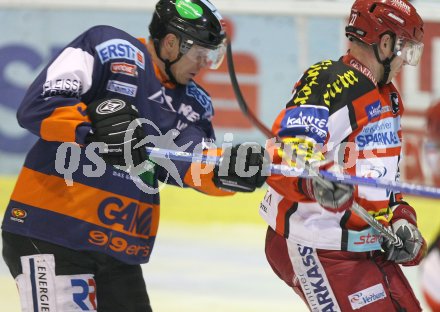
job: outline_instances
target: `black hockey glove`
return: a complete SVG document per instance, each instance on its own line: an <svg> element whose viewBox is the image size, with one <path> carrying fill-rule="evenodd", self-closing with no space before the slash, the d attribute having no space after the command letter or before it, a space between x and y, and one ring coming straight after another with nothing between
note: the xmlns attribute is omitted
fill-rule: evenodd
<svg viewBox="0 0 440 312"><path fill-rule="evenodd" d="M97 100L89 104L87 108L87 112L92 124L93 133L89 134L86 140L87 143L96 142L101 142L105 143L107 147L102 155L103 158L106 163L112 165L127 166L133 164L136 166L148 158L144 146L134 149L135 145L142 140L145 136L142 125L138 124L134 124L130 127L131 122L139 118L138 111L134 106L122 99L113 98L107 99ZM132 161L124 159L124 149L130 149ZM127 134L127 140L125 137Z"/></svg>
<svg viewBox="0 0 440 312"><path fill-rule="evenodd" d="M404 202L402 202L392 207L393 215L391 222L393 231L402 241L403 246L394 246L390 241L385 238L382 244L382 247L388 260L407 266L418 265L426 254L427 245L425 241L417 227L416 217L416 213L413 207Z"/></svg>
<svg viewBox="0 0 440 312"><path fill-rule="evenodd" d="M213 180L215 185L221 189L237 192L253 192L257 187L261 187L265 182L267 178L267 172L269 164L268 157L265 157L265 151L263 147L255 143L247 143L243 144L240 144L233 147L229 147L225 149L221 158L219 165L215 166Z"/></svg>

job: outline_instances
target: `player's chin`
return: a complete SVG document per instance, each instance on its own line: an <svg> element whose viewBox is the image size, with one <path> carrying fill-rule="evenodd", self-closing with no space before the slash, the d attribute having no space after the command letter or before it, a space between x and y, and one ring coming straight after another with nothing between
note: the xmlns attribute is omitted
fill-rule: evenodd
<svg viewBox="0 0 440 312"><path fill-rule="evenodd" d="M188 76L181 77L180 76L177 80L179 84L185 85L189 83L191 79L195 78L194 77L194 75L186 75Z"/></svg>

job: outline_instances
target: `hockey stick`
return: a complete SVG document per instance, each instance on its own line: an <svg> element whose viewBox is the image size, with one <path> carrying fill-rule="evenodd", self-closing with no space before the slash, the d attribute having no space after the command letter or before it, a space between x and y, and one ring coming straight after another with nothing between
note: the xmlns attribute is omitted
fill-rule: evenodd
<svg viewBox="0 0 440 312"><path fill-rule="evenodd" d="M428 197L438 199L440 199L440 189L438 188L426 186L381 179L377 179L353 176L345 174L336 174L326 171L321 170L320 173L327 180L333 182L345 183L351 185L360 185L387 189L391 191L401 192L412 195ZM216 156L209 156L205 155L159 148L146 147L147 153L153 157L165 158L177 161L190 162L197 162L215 165L220 163L220 158ZM287 176L302 177L309 177L311 173L304 169L300 169L284 165L270 164L269 170L271 174L275 174Z"/></svg>
<svg viewBox="0 0 440 312"><path fill-rule="evenodd" d="M220 157L172 150L167 149L146 147L146 149L148 156L177 161L180 161L192 163L198 163L216 165L220 164ZM389 228L385 227L368 213L365 209L354 203L352 209L373 228L393 242L393 245L400 246L402 243L399 237L395 236L393 232ZM310 173L304 170L298 170L295 168L283 165L270 164L270 173L277 174L283 174L287 176L310 177ZM338 182L338 177L329 173L327 180ZM375 179L369 179L374 183ZM436 195L440 198L440 193ZM366 182L363 179L361 183ZM349 179L352 176L348 176ZM357 184L355 181L353 184Z"/></svg>
<svg viewBox="0 0 440 312"><path fill-rule="evenodd" d="M228 41L227 48L227 58L228 70L230 77L232 86L240 108L246 117L269 139L275 137L279 138L275 135L262 123L258 119L248 108L248 106L243 96L239 85L237 79L234 66L232 50L230 41ZM399 248L403 246L402 240L388 227L383 225L372 216L362 207L356 203L354 203L351 208L355 213L374 229L380 233L389 240L394 245ZM308 173L318 177L319 178L327 178L320 172L321 176L312 168L303 163L304 168L307 168Z"/></svg>

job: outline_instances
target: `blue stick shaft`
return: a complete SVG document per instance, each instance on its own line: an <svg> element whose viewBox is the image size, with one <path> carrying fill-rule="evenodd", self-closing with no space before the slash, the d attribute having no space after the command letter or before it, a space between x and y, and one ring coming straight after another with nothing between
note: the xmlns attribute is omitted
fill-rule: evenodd
<svg viewBox="0 0 440 312"><path fill-rule="evenodd" d="M435 198L440 198L440 189L435 187L405 183L390 180L369 178L365 177L353 176L345 174L335 174L327 171L321 170L320 173L324 178L330 181L354 185L360 185L387 189L396 192L400 192L411 195ZM207 164L218 164L220 160L220 157L212 156L208 156L201 154L196 154L159 148L150 148L146 147L147 153L150 157L166 158L177 161L192 162L197 162ZM284 165L270 164L270 174L280 174L288 176L308 177L308 171Z"/></svg>

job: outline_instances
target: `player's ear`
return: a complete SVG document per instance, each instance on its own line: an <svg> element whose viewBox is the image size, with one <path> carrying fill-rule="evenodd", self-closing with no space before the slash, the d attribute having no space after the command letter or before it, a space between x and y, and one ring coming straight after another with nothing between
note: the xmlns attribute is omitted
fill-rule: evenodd
<svg viewBox="0 0 440 312"><path fill-rule="evenodd" d="M389 57L392 52L393 46L393 38L388 34L386 34L382 36L379 43L379 51L382 52L385 57Z"/></svg>
<svg viewBox="0 0 440 312"><path fill-rule="evenodd" d="M166 59L173 59L177 57L179 49L179 39L175 34L169 33L163 38L162 42L163 52Z"/></svg>

